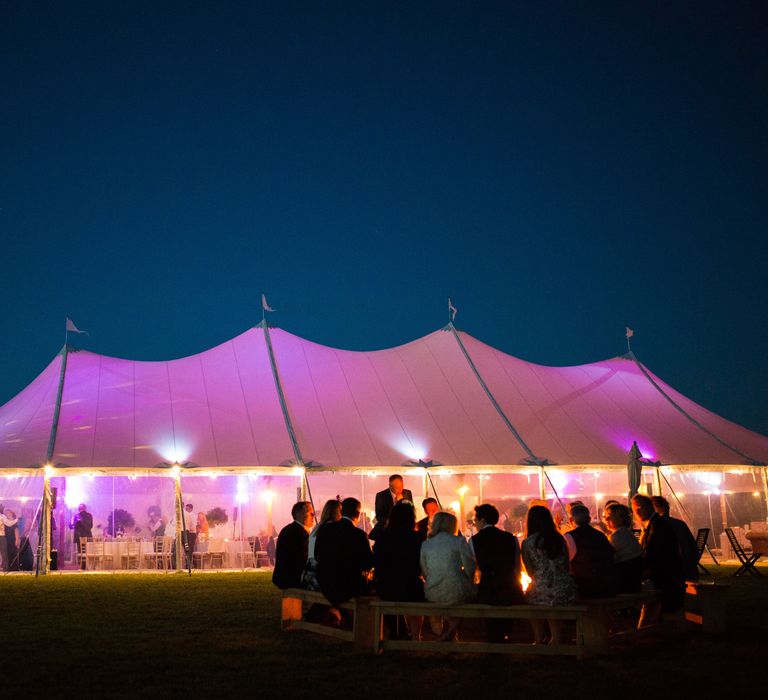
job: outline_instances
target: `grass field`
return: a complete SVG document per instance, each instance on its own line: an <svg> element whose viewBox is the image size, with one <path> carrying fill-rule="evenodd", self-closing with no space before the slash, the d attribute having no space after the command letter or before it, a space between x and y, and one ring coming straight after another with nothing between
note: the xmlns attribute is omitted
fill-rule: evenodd
<svg viewBox="0 0 768 700"><path fill-rule="evenodd" d="M407 698L454 697L475 700L527 695L538 698L655 697L701 698L739 696L751 686L753 696L762 696L768 685L768 578L731 578L734 567L713 567L717 580L733 584L728 594L729 633L716 639L695 632L647 638L611 656L578 662L571 658L523 657L389 653L378 657L353 651L350 645L304 632L282 633L279 628L279 597L266 572L179 575L53 575L48 577L8 576L0 578L0 626L4 640L0 693L4 698L71 697L228 697L243 696L285 698Z"/></svg>

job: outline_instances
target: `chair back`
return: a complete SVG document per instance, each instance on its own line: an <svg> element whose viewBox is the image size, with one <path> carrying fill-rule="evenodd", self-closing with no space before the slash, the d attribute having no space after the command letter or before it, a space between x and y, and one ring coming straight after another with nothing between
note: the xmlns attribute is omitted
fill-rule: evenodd
<svg viewBox="0 0 768 700"><path fill-rule="evenodd" d="M156 553L164 553L164 546L166 537L162 536L157 536L153 538L153 548Z"/></svg>
<svg viewBox="0 0 768 700"><path fill-rule="evenodd" d="M140 555L141 551L141 541L134 538L132 538L127 541L126 545L127 551L127 555L131 557Z"/></svg>
<svg viewBox="0 0 768 700"><path fill-rule="evenodd" d="M732 548L737 555L737 556L742 562L746 555L735 534L731 528L725 528L725 532Z"/></svg>
<svg viewBox="0 0 768 700"><path fill-rule="evenodd" d="M696 543L698 554L698 558L700 559L706 547L710 530L709 528L700 528L697 533L696 538Z"/></svg>

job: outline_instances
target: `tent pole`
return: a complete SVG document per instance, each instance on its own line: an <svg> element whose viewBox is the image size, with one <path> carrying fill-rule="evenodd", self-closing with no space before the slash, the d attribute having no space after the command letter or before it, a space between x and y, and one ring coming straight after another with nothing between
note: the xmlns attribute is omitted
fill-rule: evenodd
<svg viewBox="0 0 768 700"><path fill-rule="evenodd" d="M661 467L657 466L655 469L655 488L658 496L663 496L662 485L661 477L662 477L661 471Z"/></svg>
<svg viewBox="0 0 768 700"><path fill-rule="evenodd" d="M763 486L766 508L766 522L768 522L768 467L764 466L760 468L760 470Z"/></svg>
<svg viewBox="0 0 768 700"><path fill-rule="evenodd" d="M546 500L546 476L544 467L540 465L539 468L539 498L542 500Z"/></svg>
<svg viewBox="0 0 768 700"><path fill-rule="evenodd" d="M51 498L50 480L49 469L46 467L44 479L43 507L41 515L41 531L42 541L39 546L41 562L40 573L45 575L50 572L51 559L50 544L51 529L50 531L51 507L52 503Z"/></svg>
<svg viewBox="0 0 768 700"><path fill-rule="evenodd" d="M175 551L175 567L177 571L183 570L183 545L182 536L184 525L184 513L182 497L181 480L180 472L174 473L175 497L175 521L176 525L175 532L175 540L176 544Z"/></svg>

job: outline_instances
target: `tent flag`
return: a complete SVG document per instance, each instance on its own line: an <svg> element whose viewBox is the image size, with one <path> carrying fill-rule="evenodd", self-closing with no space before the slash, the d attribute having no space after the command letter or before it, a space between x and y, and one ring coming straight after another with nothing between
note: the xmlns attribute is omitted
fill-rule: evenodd
<svg viewBox="0 0 768 700"><path fill-rule="evenodd" d="M628 498L628 502L631 501L632 497L637 494L641 480L642 468L642 455L635 440L633 444L628 456L628 483L629 487Z"/></svg>
<svg viewBox="0 0 768 700"><path fill-rule="evenodd" d="M453 322L457 313L457 309L452 303L452 301L450 297L448 299L448 304L449 318L450 322Z"/></svg>
<svg viewBox="0 0 768 700"><path fill-rule="evenodd" d="M71 332L75 332L79 334L84 334L88 335L89 332L78 329L72 320L68 317L66 317L66 321L65 332L67 333Z"/></svg>
<svg viewBox="0 0 768 700"><path fill-rule="evenodd" d="M268 312L274 312L274 309L270 307L266 299L266 297L264 293L262 293L261 297L262 309L263 311Z"/></svg>

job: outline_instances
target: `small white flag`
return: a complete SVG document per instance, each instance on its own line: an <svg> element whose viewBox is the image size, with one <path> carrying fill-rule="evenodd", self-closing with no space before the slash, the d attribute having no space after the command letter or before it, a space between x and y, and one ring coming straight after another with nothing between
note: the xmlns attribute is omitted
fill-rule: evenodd
<svg viewBox="0 0 768 700"><path fill-rule="evenodd" d="M457 313L457 309L452 303L452 301L450 297L448 299L448 308L451 321L455 320L455 317Z"/></svg>
<svg viewBox="0 0 768 700"><path fill-rule="evenodd" d="M626 327L626 338L628 339L632 337L633 337L634 333L633 329Z"/></svg>
<svg viewBox="0 0 768 700"><path fill-rule="evenodd" d="M72 320L68 317L66 317L66 332L75 332L80 334L84 334L88 335L88 331L83 331L77 328Z"/></svg>
<svg viewBox="0 0 768 700"><path fill-rule="evenodd" d="M274 312L274 309L270 307L266 299L266 297L264 293L263 292L261 296L262 300L262 307L263 311L268 312Z"/></svg>

